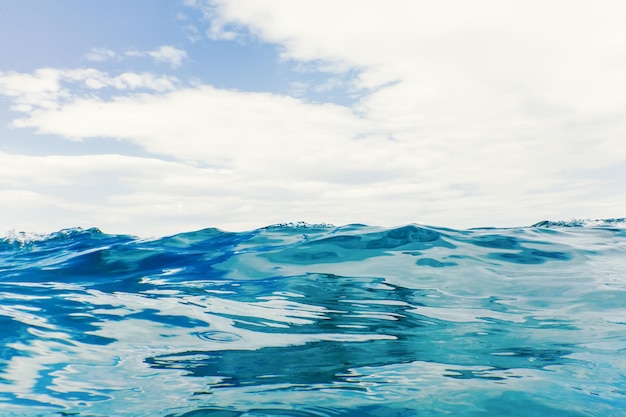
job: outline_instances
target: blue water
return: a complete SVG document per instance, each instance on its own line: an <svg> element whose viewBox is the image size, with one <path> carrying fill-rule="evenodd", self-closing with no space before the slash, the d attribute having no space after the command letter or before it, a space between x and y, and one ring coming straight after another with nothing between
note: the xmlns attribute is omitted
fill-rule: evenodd
<svg viewBox="0 0 626 417"><path fill-rule="evenodd" d="M210 229L150 240L104 233L96 229L68 229L45 236L12 232L0 241L0 416L34 416L337 417L360 416L392 417L425 416L626 416L626 223L623 219L591 222L544 222L526 228L456 230L415 225L393 228L294 224L278 225L238 234Z"/></svg>

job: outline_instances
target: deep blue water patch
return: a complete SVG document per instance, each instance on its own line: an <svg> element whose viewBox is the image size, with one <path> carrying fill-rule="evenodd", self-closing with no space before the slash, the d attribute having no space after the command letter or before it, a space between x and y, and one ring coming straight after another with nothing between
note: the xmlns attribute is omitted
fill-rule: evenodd
<svg viewBox="0 0 626 417"><path fill-rule="evenodd" d="M349 226L282 224L237 234L212 228L156 239L106 234L97 229L70 229L44 236L15 233L0 241L0 416L129 416L210 417L489 416L626 416L626 236L623 218L602 221L542 222L527 228L457 230L419 225L383 228L354 224Z"/></svg>

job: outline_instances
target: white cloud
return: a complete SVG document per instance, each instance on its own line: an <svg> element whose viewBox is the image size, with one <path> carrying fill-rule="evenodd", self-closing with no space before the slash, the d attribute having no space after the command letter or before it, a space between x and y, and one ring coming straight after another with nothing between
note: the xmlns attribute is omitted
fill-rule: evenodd
<svg viewBox="0 0 626 417"><path fill-rule="evenodd" d="M290 95L296 97L301 97L305 96L305 95L310 88L309 84L305 82L297 81L295 81L290 83Z"/></svg>
<svg viewBox="0 0 626 417"><path fill-rule="evenodd" d="M351 87L344 79L335 76L330 78L324 82L315 86L313 90L318 93L323 93L338 89L351 89Z"/></svg>
<svg viewBox="0 0 626 417"><path fill-rule="evenodd" d="M173 68L177 68L181 66L183 61L188 57L186 51L168 45L164 45L154 50L148 51L140 51L134 50L126 52L126 56L139 57L150 57L157 63L164 63L168 64Z"/></svg>
<svg viewBox="0 0 626 417"><path fill-rule="evenodd" d="M626 27L621 20L626 7L622 2L607 1L593 10L580 1L473 2L371 1L319 1L238 0L185 3L202 9L210 23L210 36L217 39L254 39L279 45L285 58L339 73L317 89L349 86L366 92L353 107L316 103L277 94L221 90L205 84L183 86L173 78L133 73L112 75L90 70L38 70L32 74L0 73L0 92L13 100L13 110L22 112L13 125L72 139L108 137L132 142L153 153L173 158L176 162L117 157L59 157L61 161L24 159L15 174L2 173L6 186L25 199L37 199L62 211L58 218L94 220L92 224L118 231L161 230L171 232L208 226L238 229L297 219L340 223L401 224L414 221L451 226L508 225L528 224L543 218L598 217L623 216L624 186L609 175L587 175L612 166L617 173L626 172L626 100ZM104 197L79 198L76 176L101 185ZM180 65L185 55L160 48L152 52L130 52ZM315 91L315 86L293 83L294 92ZM100 93L105 86L113 89L114 95ZM17 160L15 155L4 157L3 163ZM18 193L36 189L37 195ZM37 167L31 174L24 166Z"/></svg>
<svg viewBox="0 0 626 417"><path fill-rule="evenodd" d="M206 32L207 37L214 40L227 40L231 41L240 38L241 33L239 33L235 30L231 30L227 29L227 22L223 19L220 16L215 10L215 6L211 2L195 0L185 0L184 4L189 7L200 10L205 20L209 22L209 27Z"/></svg>
<svg viewBox="0 0 626 417"><path fill-rule="evenodd" d="M160 47L156 50L149 52L149 55L157 62L161 62L168 63L174 68L179 67L184 59L187 59L187 55L186 51L169 46L165 45Z"/></svg>
<svg viewBox="0 0 626 417"><path fill-rule="evenodd" d="M114 87L120 90L129 90L146 89L161 92L174 90L178 80L174 77L166 76L156 76L150 73L138 73L126 72L117 76L106 80L106 84Z"/></svg>
<svg viewBox="0 0 626 417"><path fill-rule="evenodd" d="M28 105L36 105L39 107L55 107L60 96L63 96L63 91L60 82L60 71L49 68L44 68L36 71L32 74L12 72L0 72L0 94L10 97L14 100L16 104L13 108L15 110L25 110L29 109Z"/></svg>
<svg viewBox="0 0 626 417"><path fill-rule="evenodd" d="M245 229L281 221L299 219L345 223L404 224L412 221L459 226L528 224L544 217L567 218L573 216L608 217L618 215L612 201L626 193L617 189L613 195L594 196L594 190L602 186L602 180L570 182L562 171L603 165L607 160L619 160L620 151L612 153L590 148L586 154L580 153L576 159L570 151L556 163L554 153L542 152L543 143L491 142L489 146L477 147L478 140L471 135L453 138L415 136L416 140L389 140L389 133L375 121L357 116L348 108L329 104L313 104L284 96L221 90L206 85L164 93L129 95L109 99L82 97L66 100L54 109L41 108L28 113L15 125L70 138L111 137L134 142L150 152L176 158L179 163L128 157L49 157L39 160L10 157L0 178L12 179L5 185L24 190L58 190L54 197L64 201L58 204L66 219L83 219L108 230L147 234L161 234L213 225L228 229ZM15 167L37 166L39 170L21 170ZM88 190L100 190L87 199Z"/></svg>
<svg viewBox="0 0 626 417"><path fill-rule="evenodd" d="M38 231L51 231L66 227L81 226L86 227L97 226L112 232L150 234L174 233L178 230L171 223L186 222L186 216L191 214L189 227L193 227L208 221L219 213L209 204L203 204L204 211L191 213L187 207L195 194L205 191L215 193L225 188L224 183L229 177L214 171L155 159L112 155L64 156L31 156L0 153L0 209L3 213L0 229L22 229ZM181 189L175 189L177 184L194 184Z"/></svg>
<svg viewBox="0 0 626 417"><path fill-rule="evenodd" d="M0 94L10 97L14 100L13 111L28 112L38 109L57 109L67 100L75 100L78 95L76 88L86 89L88 96L96 90L109 87L119 90L140 90L165 91L174 89L179 82L175 77L167 76L159 76L149 73L133 73L129 72L111 77L106 73L92 68L76 69L41 68L31 74L12 72L0 72Z"/></svg>
<svg viewBox="0 0 626 417"><path fill-rule="evenodd" d="M192 24L187 24L183 29L186 35L186 37L190 42L195 43L201 40L203 37L200 33L199 29L194 25Z"/></svg>
<svg viewBox="0 0 626 417"><path fill-rule="evenodd" d="M118 54L114 51L110 49L102 48L92 48L89 52L85 54L85 58L89 61L96 62L103 62L117 58Z"/></svg>
<svg viewBox="0 0 626 417"><path fill-rule="evenodd" d="M167 162L156 159L115 155L66 156L30 156L0 153L0 231L13 229L40 232L47 232L74 226L90 227L97 226L110 233L127 233L152 236L169 234L211 226L218 226L228 230L244 230L287 220L303 219L315 222L330 221L339 224L375 220L383 224L400 224L415 220L415 212L437 223L454 221L467 216L467 211L479 214L475 221L492 225L501 215L492 201L479 195L464 194L463 190L445 189L438 182L408 183L403 178L371 184L342 184L331 181L290 179L281 182L231 170L203 168L176 162ZM550 193L519 201L515 190L498 194L503 201L513 207L517 216L538 203L553 205L543 212L547 215L564 214L556 205L563 196ZM580 199L569 211L585 215L609 213L613 204L623 198L623 194L592 201ZM573 198L580 195L581 189L566 190ZM445 207L452 201L456 202L455 207Z"/></svg>
<svg viewBox="0 0 626 417"><path fill-rule="evenodd" d="M475 2L377 1L372 0L297 2L277 0L194 1L212 23L211 30L237 31L280 46L286 59L323 65L325 70L358 70L357 86L370 92L354 108L382 134L386 134L418 153L424 150L440 154L450 180L460 177L484 186L498 177L525 183L565 176L564 172L626 163L626 147L619 144L626 133L625 111L626 75L626 29L620 16L626 12L626 5L619 1L608 1L593 10L583 1L550 1L504 2L493 0Z"/></svg>

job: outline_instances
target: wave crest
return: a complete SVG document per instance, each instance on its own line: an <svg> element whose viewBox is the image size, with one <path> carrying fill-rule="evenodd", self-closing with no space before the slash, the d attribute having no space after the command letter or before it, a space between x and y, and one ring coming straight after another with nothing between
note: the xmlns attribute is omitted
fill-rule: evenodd
<svg viewBox="0 0 626 417"><path fill-rule="evenodd" d="M546 220L535 223L530 227L556 228L561 227L589 227L600 228L605 227L616 228L614 227L622 228L626 227L626 218L609 218L607 219L573 219L566 221L554 221Z"/></svg>

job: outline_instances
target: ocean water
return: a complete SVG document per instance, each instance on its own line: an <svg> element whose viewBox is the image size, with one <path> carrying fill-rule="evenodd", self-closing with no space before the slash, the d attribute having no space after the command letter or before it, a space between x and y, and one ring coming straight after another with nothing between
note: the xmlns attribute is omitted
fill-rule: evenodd
<svg viewBox="0 0 626 417"><path fill-rule="evenodd" d="M546 222L525 228L460 230L414 225L392 228L295 224L276 225L239 234L209 229L157 239L107 234L95 229L67 229L46 236L12 232L0 241L0 416L336 417L483 416L626 416L626 221L619 220Z"/></svg>

